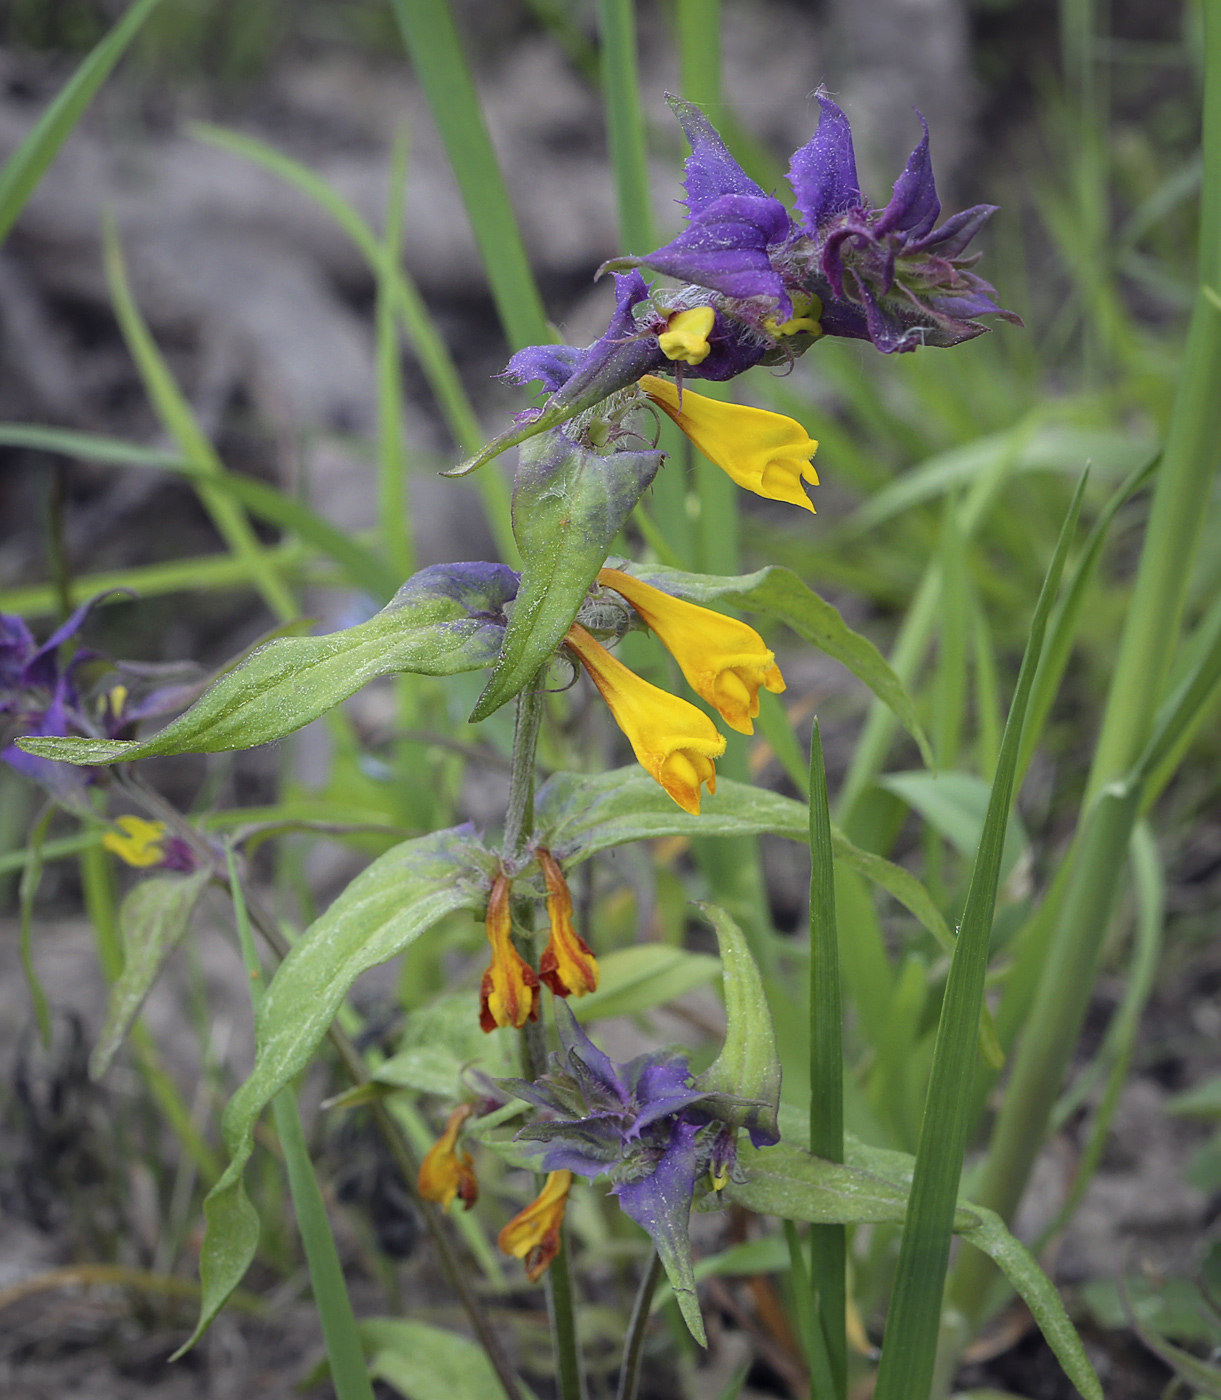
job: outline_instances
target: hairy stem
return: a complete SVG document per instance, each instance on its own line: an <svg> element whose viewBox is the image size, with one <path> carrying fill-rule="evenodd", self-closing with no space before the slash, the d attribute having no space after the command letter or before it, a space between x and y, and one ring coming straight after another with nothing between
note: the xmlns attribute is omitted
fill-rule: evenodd
<svg viewBox="0 0 1221 1400"><path fill-rule="evenodd" d="M654 1293L662 1271L662 1260L655 1250L641 1280L626 1333L623 1358L615 1400L635 1400L639 1383L644 1341Z"/></svg>

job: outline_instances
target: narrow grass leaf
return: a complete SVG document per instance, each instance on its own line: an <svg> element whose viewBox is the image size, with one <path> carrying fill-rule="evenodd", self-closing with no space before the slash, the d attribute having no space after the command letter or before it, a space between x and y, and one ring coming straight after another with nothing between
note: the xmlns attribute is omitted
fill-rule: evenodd
<svg viewBox="0 0 1221 1400"><path fill-rule="evenodd" d="M833 845L827 786L820 727L816 719L812 730L809 778L810 908L810 975L808 995L810 1062L809 1128L811 1152L838 1164L844 1160L843 1109L844 1072ZM847 1383L846 1318L846 1240L843 1225L812 1225L810 1243L810 1316L808 1324L811 1371L819 1388L838 1400L843 1400ZM820 1375L820 1360L828 1374Z"/></svg>
<svg viewBox="0 0 1221 1400"><path fill-rule="evenodd" d="M598 0L601 70L612 169L615 181L621 252L644 255L654 248L644 120L640 97L636 49L635 0Z"/></svg>
<svg viewBox="0 0 1221 1400"><path fill-rule="evenodd" d="M518 225L486 127L478 97L447 0L392 0L395 16L456 176L505 334L513 350L532 343L548 343L552 338L542 303L525 251Z"/></svg>
<svg viewBox="0 0 1221 1400"><path fill-rule="evenodd" d="M886 774L877 780L879 786L897 795L955 847L968 860L974 860L979 849L990 796L990 785L972 773L944 771L933 773L917 771ZM1007 820L1000 872L1002 882L1008 877L1030 843L1019 817L1011 812Z"/></svg>
<svg viewBox="0 0 1221 1400"><path fill-rule="evenodd" d="M160 0L135 0L115 25L97 44L0 170L0 244L4 240L34 189L101 86Z"/></svg>
<svg viewBox="0 0 1221 1400"><path fill-rule="evenodd" d="M33 932L33 905L41 882L44 865L43 856L43 843L56 809L49 805L31 830L18 890L20 917L19 944L20 958L43 1046L49 1048L51 1041L51 1024L49 1003L34 965L32 944Z"/></svg>
<svg viewBox="0 0 1221 1400"><path fill-rule="evenodd" d="M968 1128L970 1090L975 1068L991 928L1022 728L1049 616L1078 517L1085 484L1084 476L1077 487L1036 607L1002 743L999 762L944 995L916 1161L909 1216L904 1227L878 1377L876 1400L923 1400L931 1383L956 1199Z"/></svg>
<svg viewBox="0 0 1221 1400"><path fill-rule="evenodd" d="M155 343L133 297L113 220L108 217L104 222L103 233L106 270L115 312L125 339L156 413L186 459L206 474L214 475L223 470L215 449L203 433ZM200 482L199 496L230 551L247 565L257 587L271 611L283 621L298 615L299 609L277 570L268 560L241 507L233 499Z"/></svg>
<svg viewBox="0 0 1221 1400"><path fill-rule="evenodd" d="M373 1389L366 1371L360 1337L319 1184L307 1148L294 1092L287 1083L273 1099L273 1114L305 1256L313 1294L326 1345L330 1377L337 1400L373 1400ZM261 971L232 847L228 848L228 872L238 936L249 979L248 983L252 1005L257 1015L263 999Z"/></svg>
<svg viewBox="0 0 1221 1400"><path fill-rule="evenodd" d="M253 1129L263 1109L307 1064L335 1018L352 984L364 972L402 951L453 909L477 907L484 895L469 875L483 849L461 828L434 833L393 847L364 870L301 937L277 971L256 1012L256 1064L227 1107L222 1124L231 1162L203 1204L206 1223L200 1266L204 1292L200 1317L194 1333L178 1354L194 1345L244 1276L256 1250L260 1223L241 1180L253 1147Z"/></svg>

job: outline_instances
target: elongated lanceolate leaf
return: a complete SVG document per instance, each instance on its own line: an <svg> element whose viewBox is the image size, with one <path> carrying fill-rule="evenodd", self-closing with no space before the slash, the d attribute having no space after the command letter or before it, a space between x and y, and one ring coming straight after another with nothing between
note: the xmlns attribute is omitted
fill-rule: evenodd
<svg viewBox="0 0 1221 1400"><path fill-rule="evenodd" d="M653 480L664 455L658 451L616 452L602 457L556 431L533 439L522 447L513 498L513 528L523 560L521 583L496 670L470 717L474 722L485 718L527 686L563 640L612 545L640 496Z"/></svg>
<svg viewBox="0 0 1221 1400"><path fill-rule="evenodd" d="M502 1388L484 1350L465 1336L420 1321L391 1318L370 1318L360 1322L360 1333L367 1350L373 1354L368 1367L373 1378L384 1381L409 1400L488 1400L501 1394Z"/></svg>
<svg viewBox="0 0 1221 1400"><path fill-rule="evenodd" d="M199 1323L187 1347L201 1335L241 1279L254 1256L259 1234L258 1217L243 1188L242 1173L252 1150L254 1125L266 1104L309 1062L353 983L364 971L395 956L446 914L456 909L478 907L487 896L481 873L490 857L466 827L442 831L395 846L365 869L306 932L277 971L262 1000L256 1019L256 1057L254 1069L227 1106L222 1126L232 1161L205 1201L206 1232L201 1254L202 1302Z"/></svg>
<svg viewBox="0 0 1221 1400"><path fill-rule="evenodd" d="M809 588L791 569L770 565L752 574L735 577L694 574L660 565L627 565L624 570L664 591L701 605L721 603L772 616L787 624L797 634L845 666L883 702L918 743L924 763L934 767L931 751L911 698L899 678L872 642L849 627L837 609Z"/></svg>
<svg viewBox="0 0 1221 1400"><path fill-rule="evenodd" d="M739 1179L729 1182L723 1194L732 1202L753 1211L816 1224L855 1223L902 1223L905 1219L914 1159L905 1154L868 1148L850 1140L847 1165L832 1164L787 1141L759 1152L743 1144L739 1154ZM954 1215L953 1230L992 1258L1022 1297L1071 1381L1087 1400L1102 1400L1101 1386L1054 1286L1026 1248L1011 1235L996 1214L968 1202L959 1202Z"/></svg>
<svg viewBox="0 0 1221 1400"><path fill-rule="evenodd" d="M746 1128L757 1146L779 1141L778 1117L781 1082L781 1068L775 1033L761 977L741 929L725 911L710 903L701 903L697 906L716 931L723 969L727 1024L724 1042L716 1059L695 1081L699 1089L733 1096L753 1102L735 1113L734 1125Z"/></svg>
<svg viewBox="0 0 1221 1400"><path fill-rule="evenodd" d="M119 923L124 955L123 971L111 989L106 1021L90 1058L90 1077L99 1080L109 1067L166 959L186 932L196 904L212 873L205 868L186 874L166 874L145 879L131 890L120 907Z"/></svg>
<svg viewBox="0 0 1221 1400"><path fill-rule="evenodd" d="M365 623L320 637L284 638L267 643L217 680L192 708L154 737L142 741L51 739L55 751L44 756L77 763L104 764L162 754L219 751L251 747L283 738L350 697L370 680L396 671L444 676L493 664L505 626L504 607L516 589L516 575L504 566L489 564L455 564L430 567L411 577L388 606Z"/></svg>
<svg viewBox="0 0 1221 1400"><path fill-rule="evenodd" d="M536 798L536 819L542 843L569 866L605 849L637 840L679 835L695 837L740 836L770 833L805 843L808 839L807 805L763 789L728 779L719 779L715 796L705 796L699 817L684 813L640 768L632 766L593 776L557 772L543 785ZM952 935L932 898L918 879L902 867L855 846L837 828L832 827L833 856L883 888L908 909L946 949L952 946Z"/></svg>
<svg viewBox="0 0 1221 1400"><path fill-rule="evenodd" d="M878 785L892 792L918 813L968 860L973 860L978 849L988 808L991 785L975 774L953 771L930 773L917 770L883 775L877 779ZM1029 842L1020 819L1014 811L1009 811L998 879L1003 883L1014 868Z"/></svg>

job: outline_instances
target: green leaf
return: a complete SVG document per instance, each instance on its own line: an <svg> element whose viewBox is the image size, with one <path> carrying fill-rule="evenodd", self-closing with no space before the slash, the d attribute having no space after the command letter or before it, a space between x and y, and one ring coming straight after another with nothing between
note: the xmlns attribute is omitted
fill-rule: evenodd
<svg viewBox="0 0 1221 1400"><path fill-rule="evenodd" d="M771 565L751 574L737 577L694 574L658 565L645 566L631 565L624 570L669 593L702 605L722 603L775 617L813 645L845 666L889 707L918 744L924 763L933 768L932 754L911 698L900 680L873 643L849 627L837 609L810 589L791 569Z"/></svg>
<svg viewBox="0 0 1221 1400"><path fill-rule="evenodd" d="M474 996L469 992L442 995L426 1006L410 1011L397 1052L378 1067L372 1076L377 1083L411 1089L451 1099L460 1097L462 1070L472 1066L493 1077L508 1077L518 1072L519 1065L516 1034L507 1029L484 1033L479 1027Z"/></svg>
<svg viewBox="0 0 1221 1400"><path fill-rule="evenodd" d="M487 1400L502 1393L502 1388L494 1370L482 1348L464 1336L423 1322L389 1318L370 1318L360 1322L360 1332L367 1351L373 1353L368 1367L372 1378L386 1382L408 1400Z"/></svg>
<svg viewBox="0 0 1221 1400"><path fill-rule="evenodd" d="M1221 1077L1214 1077L1192 1088L1173 1095L1165 1102L1165 1110L1171 1114L1212 1119L1221 1119Z"/></svg>
<svg viewBox="0 0 1221 1400"><path fill-rule="evenodd" d="M90 1076L96 1080L106 1073L167 958L187 931L195 906L212 873L206 868L187 874L167 874L144 879L127 894L118 913L124 960L122 972L111 988L106 1020L90 1058Z"/></svg>
<svg viewBox="0 0 1221 1400"><path fill-rule="evenodd" d="M970 1206L980 1218L976 1226L960 1231L963 1238L988 1255L998 1266L1025 1303L1068 1378L1086 1400L1104 1400L1101 1384L1054 1285L1040 1267L1034 1257L1007 1229L999 1216L980 1207Z"/></svg>
<svg viewBox="0 0 1221 1400"><path fill-rule="evenodd" d="M761 977L741 929L723 910L705 901L696 906L715 929L720 949L727 1016L725 1039L717 1059L695 1081L700 1089L752 1100L751 1106L736 1111L731 1121L749 1131L753 1138L779 1139L778 1116L781 1081L781 1067L773 1025Z"/></svg>
<svg viewBox="0 0 1221 1400"><path fill-rule="evenodd" d="M481 721L527 686L560 645L637 499L655 477L663 455L655 451L635 452L623 451L602 457L556 432L535 438L522 448L513 497L513 525L523 561L521 582L497 668L471 714L471 722Z"/></svg>
<svg viewBox="0 0 1221 1400"><path fill-rule="evenodd" d="M948 771L933 773L916 770L883 775L876 780L878 785L894 793L919 814L968 860L973 860L978 850L989 800L990 784L974 774ZM998 879L1003 882L1013 870L1029 842L1017 812L1009 811Z"/></svg>
<svg viewBox="0 0 1221 1400"><path fill-rule="evenodd" d="M479 907L486 896L479 872L491 857L465 828L455 828L403 843L386 852L361 873L306 932L284 960L263 997L256 1017L256 1057L253 1071L228 1104L222 1123L231 1163L205 1201L206 1232L201 1254L202 1302L199 1323L186 1348L197 1341L243 1276L258 1245L259 1221L242 1185L242 1174L253 1147L253 1127L266 1104L308 1063L358 976L397 954L453 909Z"/></svg>
<svg viewBox="0 0 1221 1400"><path fill-rule="evenodd" d="M758 1151L743 1144L739 1152L740 1180L731 1182L723 1193L730 1201L755 1212L818 1224L904 1223L914 1159L906 1154L873 1149L849 1139L848 1165L834 1165L787 1141ZM1102 1389L1056 1289L1027 1250L1006 1229L998 1216L969 1202L959 1201L953 1214L953 1229L996 1262L1026 1303L1069 1378L1087 1400L1102 1400Z"/></svg>
<svg viewBox="0 0 1221 1400"><path fill-rule="evenodd" d="M583 997L569 999L569 1005L579 1021L585 1022L617 1016L635 1014L666 1003L715 977L722 970L718 958L657 943L647 943L616 950L598 959L600 975L598 990Z"/></svg>
<svg viewBox="0 0 1221 1400"><path fill-rule="evenodd" d="M1 244L36 186L100 87L161 0L135 0L116 25L100 40L42 115L0 171L0 242Z"/></svg>
<svg viewBox="0 0 1221 1400"><path fill-rule="evenodd" d="M70 762L100 764L132 760L156 754L221 751L249 747L283 738L350 697L368 681L395 671L442 676L491 665L503 633L503 606L512 583L511 571L503 570L491 576L485 588L467 590L456 584L452 566L436 566L412 576L386 608L364 623L319 637L281 638L257 648L238 666L221 676L187 712L150 739L135 741L105 741L82 739L37 739L22 742L54 746L54 757Z"/></svg>
<svg viewBox="0 0 1221 1400"><path fill-rule="evenodd" d="M595 776L555 773L540 789L536 799L536 819L541 841L569 866L604 850L633 841L678 835L695 837L742 836L768 833L808 842L807 805L749 784L719 778L715 796L704 796L698 817L683 812L650 777L634 765ZM947 950L953 945L951 933L929 893L913 874L879 856L856 847L837 828L831 828L834 857L885 889L909 910Z"/></svg>

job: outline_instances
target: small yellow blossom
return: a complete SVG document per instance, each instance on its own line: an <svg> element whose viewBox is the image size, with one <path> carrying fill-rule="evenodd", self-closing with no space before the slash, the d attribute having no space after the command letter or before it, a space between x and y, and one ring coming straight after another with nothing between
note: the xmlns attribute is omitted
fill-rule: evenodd
<svg viewBox="0 0 1221 1400"><path fill-rule="evenodd" d="M730 727L744 734L753 734L752 720L759 714L758 692L761 686L776 694L787 688L773 655L753 628L740 621L667 594L619 570L602 569L597 581L624 597L675 658L692 689L716 709Z"/></svg>
<svg viewBox="0 0 1221 1400"><path fill-rule="evenodd" d="M492 887L486 918L486 931L492 950L492 962L482 977L480 1024L483 1031L488 1032L498 1027L522 1028L528 1022L538 1019L539 984L537 975L516 949L511 938L510 883L504 875L497 875Z"/></svg>
<svg viewBox="0 0 1221 1400"><path fill-rule="evenodd" d="M539 963L539 977L558 997L581 996L597 990L599 979L598 964L590 948L577 933L572 922L573 909L570 892L558 862L547 850L540 848L536 854L546 882L550 937Z"/></svg>
<svg viewBox="0 0 1221 1400"><path fill-rule="evenodd" d="M818 483L818 476L810 461L818 445L795 420L769 411L711 399L684 389L681 395L675 385L657 376L644 375L638 383L648 398L672 418L697 447L741 487L767 498L789 502L814 511L800 482Z"/></svg>
<svg viewBox="0 0 1221 1400"><path fill-rule="evenodd" d="M541 1193L502 1229L498 1237L499 1248L508 1255L523 1260L530 1283L538 1282L560 1251L560 1231L573 1175L568 1169L549 1172Z"/></svg>
<svg viewBox="0 0 1221 1400"><path fill-rule="evenodd" d="M768 318L763 321L764 328L772 335L778 337L795 336L803 333L819 339L824 333L819 319L822 309L821 299L816 296L809 296L798 294L793 297L794 316L783 323L777 323L774 318Z"/></svg>
<svg viewBox="0 0 1221 1400"><path fill-rule="evenodd" d="M713 760L724 752L727 742L704 713L686 701L649 684L621 663L579 625L572 626L565 640L582 662L607 703L617 723L627 737L640 764L686 812L699 815L702 785L706 784L710 793L715 793L716 772Z"/></svg>
<svg viewBox="0 0 1221 1400"><path fill-rule="evenodd" d="M163 844L167 828L165 822L155 821L150 822L134 816L126 815L118 817L116 823L121 832L109 831L103 835L102 844L104 848L118 856L131 867L143 868L158 865L165 859L165 852Z"/></svg>
<svg viewBox="0 0 1221 1400"><path fill-rule="evenodd" d="M693 366L701 364L712 350L707 338L714 327L715 315L713 308L707 305L674 313L669 317L666 330L658 335L659 348L670 361L680 361Z"/></svg>
<svg viewBox="0 0 1221 1400"><path fill-rule="evenodd" d="M420 1167L417 1184L420 1195L425 1199L447 1208L454 1199L459 1199L468 1211L475 1203L479 1194L471 1154L458 1152L456 1145L461 1126L474 1110L467 1104L454 1110L449 1117L445 1130L425 1156Z"/></svg>

